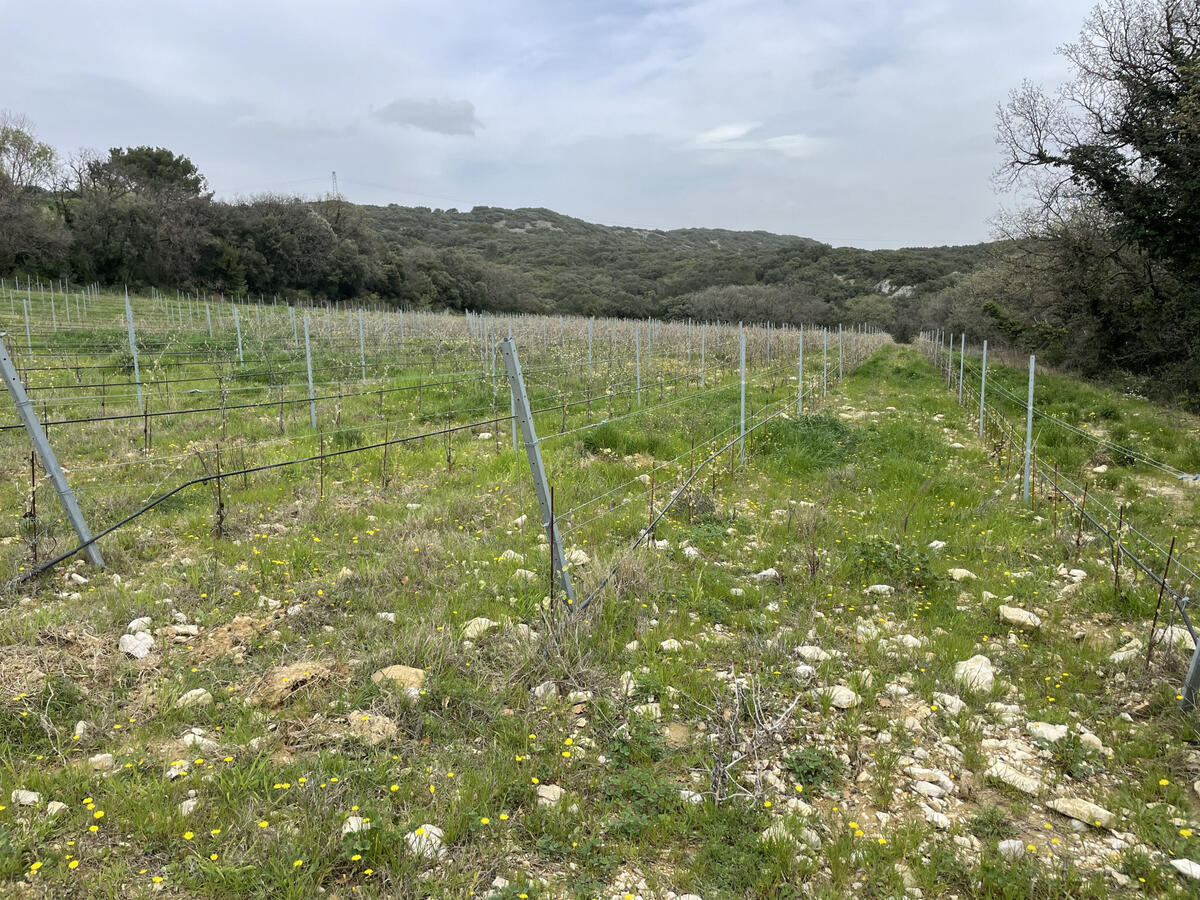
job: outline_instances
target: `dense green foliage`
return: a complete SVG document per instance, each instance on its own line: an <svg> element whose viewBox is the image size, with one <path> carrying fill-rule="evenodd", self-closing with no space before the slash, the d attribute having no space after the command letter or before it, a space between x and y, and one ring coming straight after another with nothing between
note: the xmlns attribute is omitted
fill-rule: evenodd
<svg viewBox="0 0 1200 900"><path fill-rule="evenodd" d="M1141 375L1140 388L1196 407L1200 402L1200 240L1200 4L1194 0L1110 0L1093 10L1076 42L1063 49L1073 77L1052 96L1029 84L1014 92L998 120L1009 175L1034 192L1038 202L1015 226L1028 252L976 283L958 306L983 310L992 324L1014 343L1091 375L1107 375L1114 369Z"/></svg>

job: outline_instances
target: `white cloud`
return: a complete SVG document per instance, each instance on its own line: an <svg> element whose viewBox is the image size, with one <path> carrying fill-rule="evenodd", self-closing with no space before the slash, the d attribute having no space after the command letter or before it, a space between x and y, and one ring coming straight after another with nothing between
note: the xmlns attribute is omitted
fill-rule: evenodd
<svg viewBox="0 0 1200 900"><path fill-rule="evenodd" d="M698 135L695 142L700 146L711 145L718 145L737 140L743 137L760 126L760 122L738 123L722 125Z"/></svg>

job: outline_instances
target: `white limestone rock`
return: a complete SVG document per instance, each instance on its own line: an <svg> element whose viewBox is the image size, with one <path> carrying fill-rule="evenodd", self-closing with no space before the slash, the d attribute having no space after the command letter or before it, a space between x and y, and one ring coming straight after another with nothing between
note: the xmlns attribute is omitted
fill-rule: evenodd
<svg viewBox="0 0 1200 900"><path fill-rule="evenodd" d="M831 687L820 689L818 693L828 698L832 706L838 709L844 710L859 706L863 699L850 688L843 685L836 685Z"/></svg>
<svg viewBox="0 0 1200 900"><path fill-rule="evenodd" d="M980 654L955 664L955 682L965 689L982 693L987 693L992 691L995 682L993 665L989 658Z"/></svg>
<svg viewBox="0 0 1200 900"><path fill-rule="evenodd" d="M426 822L413 831L406 833L404 840L410 852L426 860L434 861L444 856L447 852L443 842L443 830Z"/></svg>
<svg viewBox="0 0 1200 900"><path fill-rule="evenodd" d="M1080 798L1060 797L1046 802L1047 807L1068 817L1095 827L1111 828L1116 822L1115 814L1089 801Z"/></svg>
<svg viewBox="0 0 1200 900"><path fill-rule="evenodd" d="M1001 605L998 610L999 616L1004 622L1019 628L1036 629L1041 627L1041 618L1033 613L1019 608Z"/></svg>
<svg viewBox="0 0 1200 900"><path fill-rule="evenodd" d="M206 689L198 688L189 691L180 696L175 703L175 708L180 709L210 706L213 702L213 697Z"/></svg>
<svg viewBox="0 0 1200 900"><path fill-rule="evenodd" d="M552 807L558 805L564 797L566 792L561 786L552 784L539 784L536 789L537 799L537 804L542 807Z"/></svg>
<svg viewBox="0 0 1200 900"><path fill-rule="evenodd" d="M461 636L463 640L467 640L474 641L485 635L501 628L501 624L486 617L475 617L467 622L463 628Z"/></svg>
<svg viewBox="0 0 1200 900"><path fill-rule="evenodd" d="M126 634L121 636L118 643L118 649L134 659L143 659L149 654L155 643L153 636L149 632L143 631L136 634Z"/></svg>
<svg viewBox="0 0 1200 900"><path fill-rule="evenodd" d="M1045 741L1049 743L1054 743L1065 738L1068 733L1068 726L1064 725L1056 725L1040 721L1038 722L1029 722L1026 727L1031 736L1036 739Z"/></svg>

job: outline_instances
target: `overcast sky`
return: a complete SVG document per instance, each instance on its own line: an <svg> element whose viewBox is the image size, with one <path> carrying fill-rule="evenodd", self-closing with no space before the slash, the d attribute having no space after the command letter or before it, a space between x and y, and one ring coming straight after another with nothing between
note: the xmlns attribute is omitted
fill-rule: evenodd
<svg viewBox="0 0 1200 900"><path fill-rule="evenodd" d="M6 38L0 58L0 104L31 118L41 136L65 154L81 147L157 144L192 157L222 199L272 190L312 196L329 190L330 172L336 169L342 193L352 201L441 207L540 206L601 223L663 228L701 226L767 230L868 248L973 242L986 239L999 204L990 176L999 162L993 131L995 107L1024 78L1054 85L1066 74L1055 48L1075 37L1092 3L1075 0L523 0L316 3L311 0L175 3L0 0Z"/></svg>

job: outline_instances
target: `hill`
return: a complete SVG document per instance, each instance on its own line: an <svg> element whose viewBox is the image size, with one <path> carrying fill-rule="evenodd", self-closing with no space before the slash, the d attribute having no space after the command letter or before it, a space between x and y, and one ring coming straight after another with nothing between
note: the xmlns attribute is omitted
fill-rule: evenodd
<svg viewBox="0 0 1200 900"><path fill-rule="evenodd" d="M391 246L412 252L424 248L467 254L487 265L505 266L524 276L542 311L679 318L756 319L790 323L893 325L898 310L912 309L920 298L939 292L989 259L995 249L992 244L876 251L834 247L806 237L713 229L650 230L590 223L545 209L477 207L468 212L391 205L360 207L372 229ZM714 296L702 294L713 287L726 289Z"/></svg>

